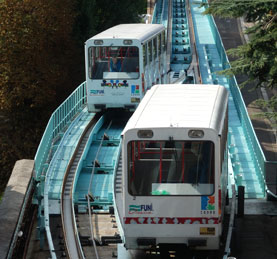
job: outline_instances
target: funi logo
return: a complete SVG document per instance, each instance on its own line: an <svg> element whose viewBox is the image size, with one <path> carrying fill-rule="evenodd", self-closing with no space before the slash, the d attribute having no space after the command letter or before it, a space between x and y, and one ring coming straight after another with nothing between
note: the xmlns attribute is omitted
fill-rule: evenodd
<svg viewBox="0 0 277 259"><path fill-rule="evenodd" d="M104 95L104 90L90 90L90 95L93 96L100 95Z"/></svg>
<svg viewBox="0 0 277 259"><path fill-rule="evenodd" d="M153 211L153 205L151 204L146 204L144 205L129 205L129 214L151 214Z"/></svg>
<svg viewBox="0 0 277 259"><path fill-rule="evenodd" d="M131 95L134 96L139 96L140 94L140 92L139 85L131 85Z"/></svg>
<svg viewBox="0 0 277 259"><path fill-rule="evenodd" d="M202 196L201 199L201 210L203 210L214 211L215 209L215 197L213 196Z"/></svg>

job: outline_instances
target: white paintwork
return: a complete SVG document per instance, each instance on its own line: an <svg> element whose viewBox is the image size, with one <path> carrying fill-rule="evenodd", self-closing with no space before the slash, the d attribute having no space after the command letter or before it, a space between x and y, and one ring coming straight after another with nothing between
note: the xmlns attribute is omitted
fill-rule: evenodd
<svg viewBox="0 0 277 259"><path fill-rule="evenodd" d="M228 95L227 91L224 87L216 85L156 85L149 90L138 107L126 126L122 134L123 139L122 144L123 170L123 211L119 212L122 222L127 218L138 218L140 224L137 224L133 219L131 224L123 224L125 246L129 249L144 249L137 245L137 238L147 238L151 237L156 239L156 244L163 243L188 243L188 240L195 239L203 239L207 241L207 247L197 247L197 249L218 249L220 237L222 232L222 212L219 207L219 188L226 190L226 183L222 184L225 180L221 179L220 137L222 132L227 109L228 99ZM206 140L214 143L215 152L214 169L215 173L214 192L212 195L214 198L214 209L208 212L202 209L202 197L198 191L208 190L213 185L200 185L194 186L191 184L180 186L183 184L153 184L152 188L160 190L166 190L170 192L183 193L183 195L166 196L131 196L128 191L127 152L127 146L130 141L145 140L142 138L138 138L137 132L141 129L150 129L154 132L151 140L180 140L201 141ZM130 205L151 205L153 210L146 213L138 213L130 210ZM188 135L189 129L200 129L204 131L204 137L192 139ZM214 235L210 235L200 234L200 228L214 228ZM174 218L174 224L167 224L166 218ZM184 224L178 224L178 218L186 219ZM142 223L147 218L152 221L152 224L146 224ZM163 218L162 224L156 222L161 218ZM186 195L186 192L191 192L196 195ZM203 219L202 225L197 219ZM215 224L216 217L220 222ZM192 225L192 219L197 220ZM227 171L225 167L225 174L227 178Z"/></svg>
<svg viewBox="0 0 277 259"><path fill-rule="evenodd" d="M167 82L167 78L166 53L165 48L162 54L155 57L153 53L152 61L149 60L149 55L146 56L147 64L144 66L143 55L143 45L146 44L146 45L160 34L165 32L165 28L163 25L155 24L122 24L113 27L90 38L85 44L85 59L86 75L87 97L87 104L89 112L97 112L101 110L100 108L96 108L95 105L101 105L106 107L104 108L127 108L131 110L134 110L144 96L147 90L151 88L153 84ZM89 75L89 62L88 51L90 47L109 47L113 46L118 47L137 47L139 55L139 63L138 68L139 72L132 72L128 73L120 72L104 72L100 79L91 79ZM116 85L112 87L107 87L102 85L104 79L105 80L113 85L114 82ZM132 40L132 45L124 45L123 41L126 40ZM134 93L132 89L133 86L139 86L139 92ZM103 45L95 45L95 40L103 40ZM127 82L128 86L118 87L118 84L122 84L124 80ZM152 45L152 49L154 50L154 45Z"/></svg>
<svg viewBox="0 0 277 259"><path fill-rule="evenodd" d="M116 26L115 26L104 31L92 37L88 40L87 40L86 44L88 44L95 40L118 39L133 39L137 40L141 42L147 41L148 39L153 37L153 36L159 32L164 29L164 26L159 24L121 24Z"/></svg>
<svg viewBox="0 0 277 259"><path fill-rule="evenodd" d="M168 85L157 85L153 87L147 93L136 111L127 124L122 134L131 129L164 128L168 127L181 128L202 128L215 130L219 135L222 119L224 116L223 109L226 105L227 101L227 92L224 87L217 85L188 85L180 84Z"/></svg>
<svg viewBox="0 0 277 259"><path fill-rule="evenodd" d="M139 77L139 73L137 72L125 73L127 72L104 72L103 75L103 79L112 79L116 77L116 78L127 79L137 78Z"/></svg>

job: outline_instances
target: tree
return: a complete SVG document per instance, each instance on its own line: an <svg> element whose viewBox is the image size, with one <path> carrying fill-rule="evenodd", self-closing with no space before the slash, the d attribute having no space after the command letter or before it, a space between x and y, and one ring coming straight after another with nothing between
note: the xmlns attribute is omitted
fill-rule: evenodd
<svg viewBox="0 0 277 259"><path fill-rule="evenodd" d="M247 43L234 49L229 50L227 53L236 58L235 61L231 62L231 68L226 71L226 74L247 74L248 80L243 83L242 86L248 83L255 83L257 87L277 88L277 0L212 0L205 12L205 14L211 14L216 16L233 18L244 17L245 21L253 24L254 25L245 31L249 36L250 41ZM277 98L273 97L266 105L273 109L273 111L277 111ZM277 113L274 112L265 114L269 117L275 117L277 120Z"/></svg>
<svg viewBox="0 0 277 259"><path fill-rule="evenodd" d="M138 15L146 11L146 0L108 0L23 0L0 0L0 128L0 192L5 186L15 161L22 158L34 158L37 147L50 115L53 111L69 93L84 80L84 61L83 44L88 38L101 31L119 23L138 22Z"/></svg>
<svg viewBox="0 0 277 259"><path fill-rule="evenodd" d="M72 72L76 56L72 39L72 29L74 21L74 7L71 0L50 1L38 0L6 0L0 2L0 112L2 124L0 128L0 172L1 178L0 187L5 184L15 161L22 158L34 158L35 152L49 116L53 110L62 99L76 87L76 81L72 80Z"/></svg>
<svg viewBox="0 0 277 259"><path fill-rule="evenodd" d="M135 23L140 22L139 15L146 12L147 2L146 0L135 0L137 1L129 0L78 0L78 4L79 14L77 21L76 32L79 38L82 43L86 41L89 38L100 32L118 24L127 23Z"/></svg>

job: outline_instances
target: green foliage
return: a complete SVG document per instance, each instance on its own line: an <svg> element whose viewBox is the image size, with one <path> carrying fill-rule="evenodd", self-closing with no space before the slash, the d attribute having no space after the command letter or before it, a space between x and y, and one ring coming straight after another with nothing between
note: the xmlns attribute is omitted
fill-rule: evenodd
<svg viewBox="0 0 277 259"><path fill-rule="evenodd" d="M61 93L63 93L62 98L74 88L71 77L76 56L71 33L74 20L72 0L49 1L39 0L7 0L0 3L0 55L1 59L0 66L0 113L1 117L0 136L0 172L1 178L0 187L4 186L16 160L23 158L33 158L42 133L50 114L60 100Z"/></svg>
<svg viewBox="0 0 277 259"><path fill-rule="evenodd" d="M135 0L137 1L129 0L78 0L78 7L79 13L77 21L77 25L75 29L79 39L82 43L92 36L115 25L125 23L135 23L139 22L139 14L146 13L147 1L145 0Z"/></svg>
<svg viewBox="0 0 277 259"><path fill-rule="evenodd" d="M84 61L83 44L89 37L114 25L121 23L137 22L139 14L146 12L146 0L61 0L0 0L0 128L0 192L5 186L16 160L24 158L33 159L44 129L51 113L58 105L80 82L84 81Z"/></svg>
<svg viewBox="0 0 277 259"><path fill-rule="evenodd" d="M277 0L213 0L208 8L206 9L205 14L211 14L226 17L234 18L243 17L246 22L252 23L252 27L246 30L246 32L249 36L250 41L244 45L238 47L227 51L228 54L236 58L231 64L232 67L222 72L227 75L242 74L247 75L247 80L240 85L243 86L249 83L253 83L256 87L277 88ZM258 115L277 121L277 97L275 96L268 101L259 100L255 103L263 109L266 108L268 110Z"/></svg>
<svg viewBox="0 0 277 259"><path fill-rule="evenodd" d="M223 17L232 17L234 18L243 16L246 21L253 23L252 27L246 31L250 38L250 42L235 49L231 49L227 53L237 58L235 61L231 62L231 68L225 72L228 74L245 74L249 77L246 83L252 82L256 82L258 87L261 86L272 88L277 87L277 0L223 0L215 0L210 3L210 7L206 9L205 14L211 14Z"/></svg>
<svg viewBox="0 0 277 259"><path fill-rule="evenodd" d="M277 122L277 96L273 96L267 101L260 99L255 102L259 107L263 109L268 108L269 108L268 111L263 113L262 116L266 117L267 118L276 122ZM275 126L277 126L276 124Z"/></svg>
<svg viewBox="0 0 277 259"><path fill-rule="evenodd" d="M57 89L68 82L68 62L72 53L72 47L70 34L73 21L73 15L71 12L70 0L58 1L38 1L30 0L28 1L12 0L1 3L0 10L1 23L0 40L0 54L1 58L0 69L0 110L12 112L22 109L34 109L43 110L45 106L55 102Z"/></svg>
<svg viewBox="0 0 277 259"><path fill-rule="evenodd" d="M234 18L241 17L243 16L247 22L252 22L261 21L267 16L270 11L276 10L276 0L213 0L208 4L203 2L202 6L210 6L203 14L211 14L216 16Z"/></svg>
<svg viewBox="0 0 277 259"><path fill-rule="evenodd" d="M273 25L266 32L261 28L257 28L256 32L252 34L251 41L248 43L235 49L230 49L227 53L237 58L235 61L231 62L231 66L230 71L235 74L245 74L249 77L246 83L251 82L257 82L257 87L263 86L271 88L275 88L277 85L277 48L276 44L277 38L277 27L275 24L275 29ZM254 26L257 27L258 25Z"/></svg>

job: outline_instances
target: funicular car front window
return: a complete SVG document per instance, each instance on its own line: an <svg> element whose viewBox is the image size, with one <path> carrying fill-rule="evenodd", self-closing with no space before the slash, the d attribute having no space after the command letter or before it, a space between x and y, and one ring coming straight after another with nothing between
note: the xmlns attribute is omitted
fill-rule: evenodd
<svg viewBox="0 0 277 259"><path fill-rule="evenodd" d="M139 51L138 47L128 46L130 47L116 46L109 47L105 46L101 46L97 47L90 47L88 50L89 75L91 79L135 79L139 78Z"/></svg>
<svg viewBox="0 0 277 259"><path fill-rule="evenodd" d="M134 196L169 195L211 195L214 191L214 144L210 141L133 141L128 143L128 189L130 194Z"/></svg>

